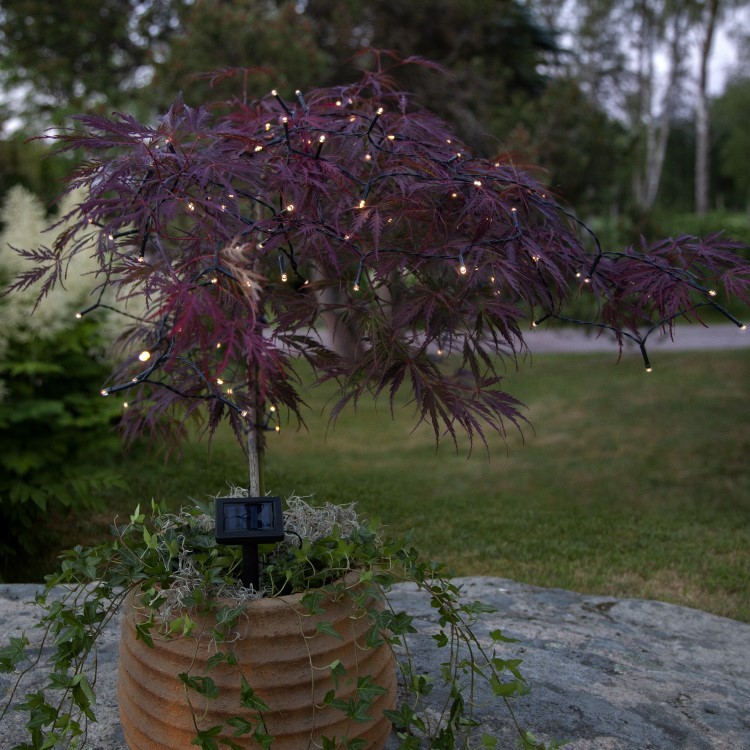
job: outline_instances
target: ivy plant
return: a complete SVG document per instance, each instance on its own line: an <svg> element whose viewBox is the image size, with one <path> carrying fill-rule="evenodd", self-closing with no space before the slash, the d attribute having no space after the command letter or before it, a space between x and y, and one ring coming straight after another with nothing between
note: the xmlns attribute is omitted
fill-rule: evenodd
<svg viewBox="0 0 750 750"><path fill-rule="evenodd" d="M386 710L403 749L495 747L498 740L479 730L474 712L480 689L504 706L515 724L510 699L529 691L518 660L503 652L515 640L496 630L487 642L474 635L473 626L479 616L493 610L480 602L467 602L443 565L423 560L407 538L393 538L359 518L353 506L311 506L299 498L289 499L284 542L264 553L260 592L246 589L239 578L242 562L239 548L215 543L212 509L197 503L175 515L152 503L150 518L138 507L125 524L112 526L113 541L89 548L76 547L62 554L60 571L50 577L35 602L43 611L38 623L40 636L20 635L0 650L0 672L17 673L14 687L7 693L0 720L19 697L26 674L44 659L49 671L45 687L25 694L17 707L27 713L28 739L11 750L80 747L89 721L95 721L97 642L132 591L148 614L140 620L137 636L149 646L158 638L190 638L197 618L210 613L216 624L210 636L214 648L205 673L185 671L176 676L191 694L211 700L221 695L210 669L232 662L233 631L255 597L302 593L302 606L310 615L324 612L321 603L331 598L351 597L354 613L368 623L363 648L376 648L386 643L396 653L401 697L396 708ZM274 747L262 716L269 708L239 672L241 704L224 725L203 726L196 716L194 745L204 749L239 748L238 739L249 735L262 747ZM388 605L388 591L399 582L410 582L429 596L438 626L431 640L442 655L439 675L421 673L410 652L410 636L416 632L411 616ZM337 662L329 664L334 686L323 701L356 722L368 718L375 699L384 690L368 675L359 675L355 695L338 696L348 677ZM528 750L557 747L543 744L516 724L519 743ZM358 741L340 737L323 737L323 748L362 748ZM433 710L425 711L427 696L434 690L446 693ZM330 623L323 619L317 629L335 634Z"/></svg>

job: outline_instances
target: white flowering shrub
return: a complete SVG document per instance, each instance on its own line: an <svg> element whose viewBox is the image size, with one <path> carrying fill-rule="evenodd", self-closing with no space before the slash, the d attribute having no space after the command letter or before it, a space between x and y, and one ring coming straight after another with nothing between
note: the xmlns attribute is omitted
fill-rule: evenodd
<svg viewBox="0 0 750 750"><path fill-rule="evenodd" d="M64 285L54 286L38 307L39 287L35 285L2 298L0 303L4 324L0 334L0 347L6 346L10 337L22 340L33 338L48 339L76 324L75 311L88 306L91 293L96 284L94 273L98 267L93 260L82 254L74 259L66 274ZM57 227L45 215L45 210L38 198L21 186L15 186L7 194L0 216L0 221L5 227L0 237L0 277L5 283L27 268L30 262L15 252L13 248L34 248L51 244L59 232L65 228L64 223ZM63 216L71 210L79 198L75 194L66 196L59 209L59 215Z"/></svg>

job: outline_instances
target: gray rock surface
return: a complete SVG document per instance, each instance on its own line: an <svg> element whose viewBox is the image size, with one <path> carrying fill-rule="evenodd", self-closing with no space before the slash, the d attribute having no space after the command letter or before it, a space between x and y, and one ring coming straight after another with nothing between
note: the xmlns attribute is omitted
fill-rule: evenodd
<svg viewBox="0 0 750 750"><path fill-rule="evenodd" d="M504 648L504 656L523 658L522 669L532 688L531 694L514 701L514 709L522 725L543 738L567 739L572 750L750 750L750 625L687 608L650 601L618 599L527 586L499 578L482 577L459 579L467 599L482 601L495 607L498 612L481 616L476 633L489 642L489 632L497 628L520 641ZM86 746L89 750L126 750L117 718L115 695L118 624L111 624L99 653L98 724L92 727ZM408 585L397 587L391 598L395 606L414 615L418 631L410 645L420 671L437 673L440 655L433 653L431 636L437 626L427 598ZM0 585L0 645L5 645L10 637L34 626L33 585ZM506 747L514 747L514 734L504 706L486 701L479 711L486 730L507 741ZM23 738L22 721L11 712L0 724L0 750L7 750ZM7 674L0 676L0 695L6 692L10 683ZM398 747L395 737L389 747Z"/></svg>

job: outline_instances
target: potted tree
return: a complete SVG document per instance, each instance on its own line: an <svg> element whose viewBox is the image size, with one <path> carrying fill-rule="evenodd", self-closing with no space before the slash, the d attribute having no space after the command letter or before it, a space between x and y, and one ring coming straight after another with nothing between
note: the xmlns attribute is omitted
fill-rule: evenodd
<svg viewBox="0 0 750 750"><path fill-rule="evenodd" d="M591 316L573 320L636 342L649 372L648 336L709 307L745 328L718 300L720 291L747 302L750 267L723 237L668 239L640 249L605 251L585 225L506 159L475 158L443 122L419 107L380 69L352 85L292 94L274 91L258 102L237 98L195 110L177 101L154 127L125 115L81 117L79 130L59 137L65 148L85 150L90 156L69 183L86 194L69 218L73 222L51 248L21 252L37 263L12 288L42 283L42 295L62 279L71 256L88 251L98 259L97 288L82 317L107 306L123 314L122 361L100 395L127 399L121 425L126 437L183 438L188 419L203 416L209 434L226 419L248 456L247 506L267 501L263 472L265 434L284 412L303 421L297 364L309 364L317 382L336 381L340 396L330 415L363 397L408 390L413 397L416 422L431 425L436 441L465 432L472 442L524 421L520 403L501 388L499 361L525 352L524 331L548 319L572 320L565 307L573 297ZM355 621L353 662L329 654L307 666L314 679L325 672L323 692L312 688L309 713L337 711L345 721L332 730L302 729L312 747L381 747L393 720L406 747L419 747L420 735L445 748L472 725L471 700L464 699L462 673L481 673L501 700L524 688L517 661L502 658L471 636L471 623L482 605L465 605L444 573L418 561L410 548L326 507L329 520L318 534L287 524L285 543L267 556L259 581L242 580L239 551L215 544L210 509L194 509L174 517L157 509L151 526L138 509L110 546L67 553L61 574L49 583L89 583L82 600L76 587L65 619L51 602L46 622L58 639L56 683L83 717L92 716L85 660L102 622L127 598L121 710L131 748L154 747L154 738L136 728L152 702L132 665L160 634L198 670L177 666L172 682L157 691L187 702L187 733L201 747L271 747L288 720L274 718L261 684L253 683L234 649L258 591L298 597L271 611L290 610L305 649L317 636L338 640ZM356 674L358 649L384 652L409 631L409 619L383 605L382 590L403 575L432 592L441 627L435 643L448 648L446 713L430 729L417 708L428 681L410 672L406 682L417 702L394 708L394 685L382 665ZM83 731L75 714L39 695L26 698L33 747ZM234 676L234 705L225 707L211 669ZM25 641L16 640L3 653L8 670L24 658ZM350 607L339 621L331 615L343 598ZM184 731L174 743L159 739L158 747L185 747ZM73 623L73 646L59 622ZM522 732L526 746L542 746Z"/></svg>

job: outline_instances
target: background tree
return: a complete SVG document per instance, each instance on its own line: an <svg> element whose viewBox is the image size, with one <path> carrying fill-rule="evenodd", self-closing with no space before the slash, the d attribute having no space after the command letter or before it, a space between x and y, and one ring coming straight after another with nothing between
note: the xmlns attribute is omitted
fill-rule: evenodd
<svg viewBox="0 0 750 750"><path fill-rule="evenodd" d="M41 132L44 121L58 123L69 113L121 107L126 102L131 106L134 92L150 79L150 68L164 53L184 0L150 0L147 4L136 0L4 0L0 13L0 86L12 93L10 111L31 125L36 133ZM42 124L31 119L42 114Z"/></svg>
<svg viewBox="0 0 750 750"><path fill-rule="evenodd" d="M612 119L593 102L576 79L564 76L552 78L539 97L517 105L515 126L503 140L504 149L521 167L530 164L543 164L543 169L536 169L535 174L550 190L575 207L581 216L589 216L603 211L617 215L627 200L627 185L630 138L622 124Z"/></svg>
<svg viewBox="0 0 750 750"><path fill-rule="evenodd" d="M748 167L748 154L750 154L750 131L747 124L750 120L750 78L737 78L731 81L723 95L716 100L712 109L712 113L719 138L719 156L721 173L732 181L734 205L745 207L750 221L750 171Z"/></svg>
<svg viewBox="0 0 750 750"><path fill-rule="evenodd" d="M215 77L210 82L205 77L206 73L224 69L255 69L244 83L248 96L261 96L273 88L286 89L307 88L331 76L330 58L318 46L311 21L298 11L298 3L286 0L249 3L244 0L229 0L219 3L208 0L197 0L189 4L175 6L177 25L168 48L154 67L154 81L148 89L160 106L167 107L177 91L184 91L187 103L196 104L207 99L218 100L223 93L236 92L236 80L223 85Z"/></svg>
<svg viewBox="0 0 750 750"><path fill-rule="evenodd" d="M709 114L708 89L708 63L712 52L716 27L722 3L718 0L705 0L701 10L697 91L695 111L695 131L696 135L695 158L695 210L698 215L705 215L709 210L710 160Z"/></svg>
<svg viewBox="0 0 750 750"><path fill-rule="evenodd" d="M321 0L306 0L304 13L314 25L319 46L332 60L331 81L349 80L352 75L350 60L363 46L393 50L402 57L416 55L443 65L452 74L447 78L425 70L406 68L396 74L400 84L420 101L451 123L471 147L486 155L497 152L498 141L509 129L506 113L514 101L541 93L544 81L538 66L557 48L554 32L534 18L527 6L514 0L417 0L407 3L391 0L371 4L348 0L334 4Z"/></svg>

